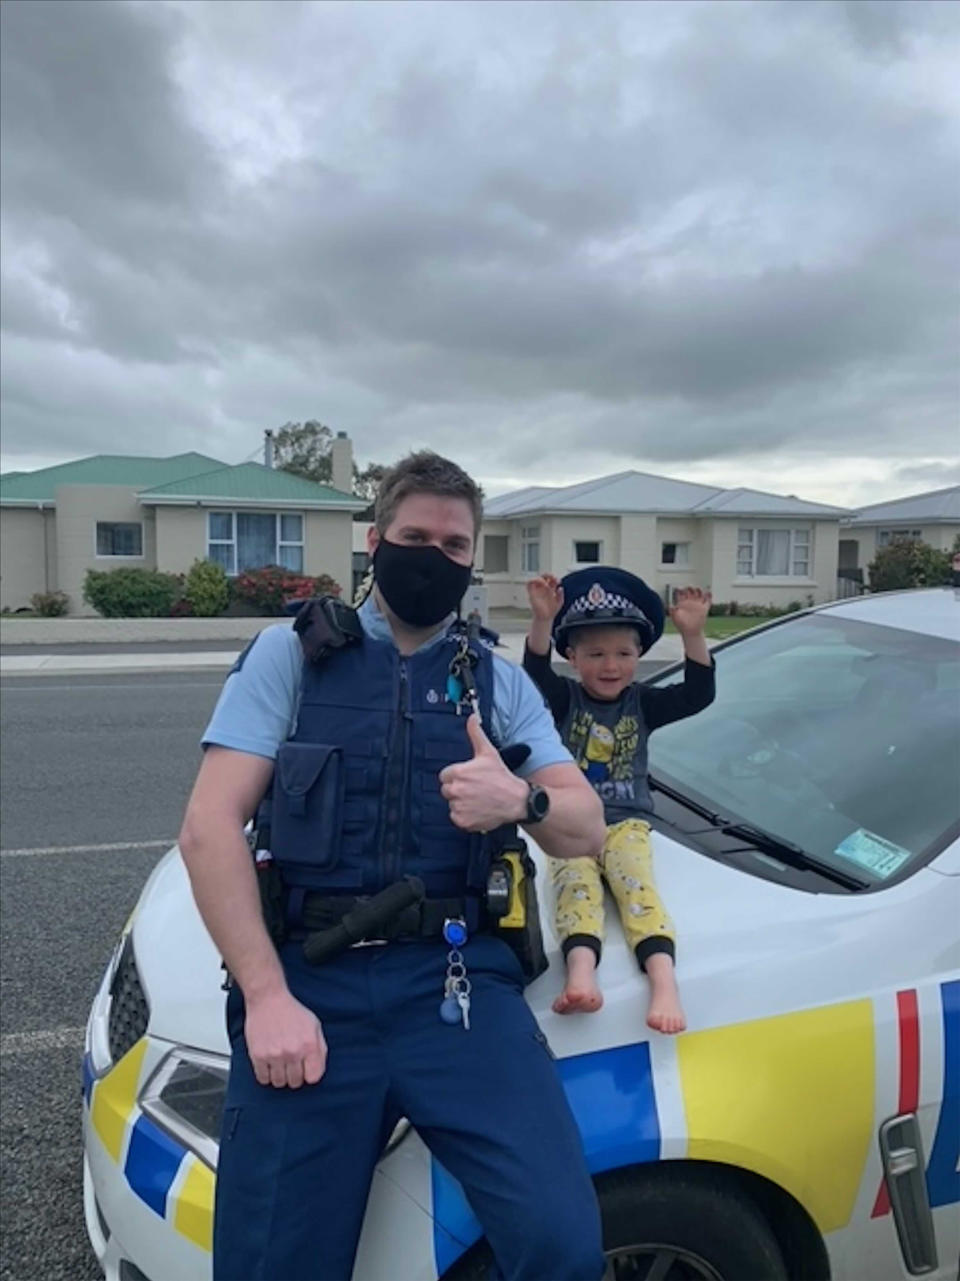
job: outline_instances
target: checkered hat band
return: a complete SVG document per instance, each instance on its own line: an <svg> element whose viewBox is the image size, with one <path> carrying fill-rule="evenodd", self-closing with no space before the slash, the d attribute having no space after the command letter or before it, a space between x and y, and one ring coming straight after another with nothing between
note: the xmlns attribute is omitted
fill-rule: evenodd
<svg viewBox="0 0 960 1281"><path fill-rule="evenodd" d="M562 622L564 626L574 624L577 616L582 614L609 613L649 623L649 619L632 601L620 594L604 592L602 597L595 591L588 595L582 595L573 601L563 617Z"/></svg>

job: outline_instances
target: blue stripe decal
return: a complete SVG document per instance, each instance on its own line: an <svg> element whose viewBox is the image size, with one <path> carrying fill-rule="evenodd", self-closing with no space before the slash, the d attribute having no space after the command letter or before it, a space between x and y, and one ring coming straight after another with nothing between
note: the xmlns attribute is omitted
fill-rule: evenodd
<svg viewBox="0 0 960 1281"><path fill-rule="evenodd" d="M591 1173L660 1159L661 1140L648 1042L561 1059L557 1065L570 1105L581 1131L587 1163ZM442 1274L484 1233L466 1198L461 1185L435 1160L431 1160L434 1227L434 1250L438 1276Z"/></svg>
<svg viewBox="0 0 960 1281"><path fill-rule="evenodd" d="M125 1175L132 1190L161 1217L165 1217L167 1197L180 1165L185 1150L144 1115L140 1115L131 1134L125 1166Z"/></svg>
<svg viewBox="0 0 960 1281"><path fill-rule="evenodd" d="M960 980L942 984L944 1071L941 1110L927 1171L927 1185L930 1204L935 1208L960 1201Z"/></svg>
<svg viewBox="0 0 960 1281"><path fill-rule="evenodd" d="M588 1167L592 1173L659 1159L661 1142L648 1043L644 1042L562 1060L558 1064L566 1092L582 1135Z"/></svg>
<svg viewBox="0 0 960 1281"><path fill-rule="evenodd" d="M83 1097L88 1107L90 1105L92 1090L95 1079L91 1056L88 1054L84 1054L82 1062L82 1083Z"/></svg>

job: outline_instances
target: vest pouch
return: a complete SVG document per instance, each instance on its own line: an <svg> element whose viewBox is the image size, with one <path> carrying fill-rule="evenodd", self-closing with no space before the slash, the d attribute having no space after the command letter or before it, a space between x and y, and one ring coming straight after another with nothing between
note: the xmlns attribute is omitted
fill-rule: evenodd
<svg viewBox="0 0 960 1281"><path fill-rule="evenodd" d="M289 875L284 878L292 883L310 886L312 869L319 872L335 867L340 856L344 782L343 761L339 747L311 743L285 742L279 749L273 786L271 835L273 856Z"/></svg>

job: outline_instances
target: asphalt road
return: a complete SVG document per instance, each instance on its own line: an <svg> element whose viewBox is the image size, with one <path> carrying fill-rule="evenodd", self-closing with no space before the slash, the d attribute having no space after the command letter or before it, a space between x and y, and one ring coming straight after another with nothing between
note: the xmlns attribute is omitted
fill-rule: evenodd
<svg viewBox="0 0 960 1281"><path fill-rule="evenodd" d="M150 870L176 835L199 758L198 742L223 681L218 673L156 673L133 676L10 678L0 683L0 1057L0 1222L0 1281L96 1281L101 1275L86 1239L81 1203L80 1070L83 1031L88 1009L113 946Z"/></svg>
<svg viewBox="0 0 960 1281"><path fill-rule="evenodd" d="M89 1005L113 945L148 874L176 833L199 756L198 741L222 682L217 674L155 674L132 677L12 679L0 684L0 847L0 1151L2 1155L0 1278L4 1281L93 1281L101 1275L86 1240L81 1204L80 1069L83 1030Z"/></svg>

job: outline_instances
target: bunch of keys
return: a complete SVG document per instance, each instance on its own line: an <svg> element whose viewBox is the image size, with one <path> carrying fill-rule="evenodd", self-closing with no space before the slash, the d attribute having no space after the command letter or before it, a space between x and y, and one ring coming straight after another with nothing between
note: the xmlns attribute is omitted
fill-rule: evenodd
<svg viewBox="0 0 960 1281"><path fill-rule="evenodd" d="M469 650L469 639L464 635L460 640L458 651L451 662L447 682L447 696L450 702L455 703L458 716L465 702L482 725L477 689L473 673L473 663Z"/></svg>
<svg viewBox="0 0 960 1281"><path fill-rule="evenodd" d="M441 1020L451 1026L461 1023L466 1031L470 1026L469 1018L471 983L467 976L465 962L460 948L467 938L467 930L464 920L451 918L444 922L443 937L451 948L447 956L447 969L444 986L444 995L439 1011Z"/></svg>

